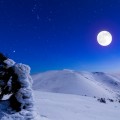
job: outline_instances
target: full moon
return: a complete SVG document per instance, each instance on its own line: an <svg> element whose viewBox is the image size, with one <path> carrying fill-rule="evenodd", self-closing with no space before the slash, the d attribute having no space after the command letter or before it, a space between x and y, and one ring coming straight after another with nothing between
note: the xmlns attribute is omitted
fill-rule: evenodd
<svg viewBox="0 0 120 120"><path fill-rule="evenodd" d="M98 33L97 38L98 43L103 46L108 46L112 41L112 34L111 36L110 32L106 31L100 31L102 32Z"/></svg>

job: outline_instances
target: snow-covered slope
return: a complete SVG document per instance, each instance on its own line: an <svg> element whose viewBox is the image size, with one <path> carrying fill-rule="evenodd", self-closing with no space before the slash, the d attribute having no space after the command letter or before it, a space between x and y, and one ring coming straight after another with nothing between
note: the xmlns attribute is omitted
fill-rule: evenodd
<svg viewBox="0 0 120 120"><path fill-rule="evenodd" d="M36 103L38 111L44 118L48 118L51 120L120 120L120 103L116 102L111 102L107 100L105 101L107 102L106 104L98 102L96 98L89 97L77 95L66 94L45 92L35 91Z"/></svg>
<svg viewBox="0 0 120 120"><path fill-rule="evenodd" d="M120 75L114 74L110 74L98 72L80 72L69 70L63 70L59 71L50 71L38 74L32 76L34 82L33 86L34 90L35 106L36 109L34 115L35 116L34 120L86 120L119 120L120 116L120 104L117 99L116 96L118 96L120 91ZM10 113L7 101L0 101L0 120L28 120L29 118L29 114L28 114L24 111L12 113ZM114 102L110 102L110 101L106 99L107 103L105 104L101 103L96 100L98 99L90 96L105 97L114 99ZM88 96L83 96L86 95Z"/></svg>
<svg viewBox="0 0 120 120"><path fill-rule="evenodd" d="M98 72L80 72L69 70L62 70L58 71L50 71L42 73L36 74L32 76L34 81L33 88L33 89L38 90L52 92L59 93L74 94L91 96L106 97L112 97L119 96L120 90L120 77L119 75L115 75L106 73Z"/></svg>
<svg viewBox="0 0 120 120"><path fill-rule="evenodd" d="M37 110L36 119L34 120L119 120L120 118L120 103L118 103L118 101L111 102L108 100L105 101L107 102L106 104L98 102L96 98L86 96L74 95L70 94L54 93L48 92L34 91L35 98L36 112ZM18 112L13 114L7 113L9 112L5 109L8 109L8 106L7 101L0 101L0 120L30 120L28 119L23 119L24 113L24 111L22 115L22 112L18 113ZM30 115L26 116L29 117L29 116Z"/></svg>

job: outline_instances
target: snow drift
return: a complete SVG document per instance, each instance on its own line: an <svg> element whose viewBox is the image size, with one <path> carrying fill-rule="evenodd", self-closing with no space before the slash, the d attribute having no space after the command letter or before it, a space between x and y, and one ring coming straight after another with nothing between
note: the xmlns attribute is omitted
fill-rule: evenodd
<svg viewBox="0 0 120 120"><path fill-rule="evenodd" d="M115 102L111 102L106 100L107 103L106 104L98 102L96 98L95 98L84 96L69 94L54 93L46 92L35 91L36 101L37 108L40 114L46 118L48 118L52 120L120 120L120 103L113 101Z"/></svg>

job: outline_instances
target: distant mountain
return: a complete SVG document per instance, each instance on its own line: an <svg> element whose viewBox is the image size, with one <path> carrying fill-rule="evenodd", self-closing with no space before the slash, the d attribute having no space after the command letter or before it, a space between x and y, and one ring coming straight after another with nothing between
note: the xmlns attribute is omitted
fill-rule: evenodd
<svg viewBox="0 0 120 120"><path fill-rule="evenodd" d="M67 69L63 70L53 71L49 71L42 73L36 74L32 76L34 81L33 88L33 89L42 91L58 93L72 94L81 95L93 96L104 97L118 97L120 93L120 75L118 74L112 74L100 72L79 72L71 70L66 70Z"/></svg>

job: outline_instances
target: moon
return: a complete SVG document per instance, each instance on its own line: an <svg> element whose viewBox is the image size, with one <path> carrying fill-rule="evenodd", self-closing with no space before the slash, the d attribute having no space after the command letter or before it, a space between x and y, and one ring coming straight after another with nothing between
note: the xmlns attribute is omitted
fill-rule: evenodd
<svg viewBox="0 0 120 120"><path fill-rule="evenodd" d="M102 46L107 46L111 44L112 40L112 36L110 32L106 31L102 31L98 33L97 38L97 42Z"/></svg>

